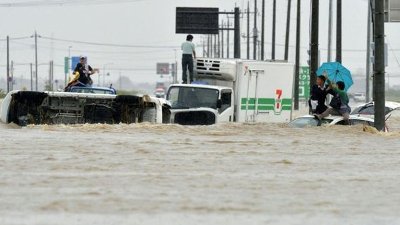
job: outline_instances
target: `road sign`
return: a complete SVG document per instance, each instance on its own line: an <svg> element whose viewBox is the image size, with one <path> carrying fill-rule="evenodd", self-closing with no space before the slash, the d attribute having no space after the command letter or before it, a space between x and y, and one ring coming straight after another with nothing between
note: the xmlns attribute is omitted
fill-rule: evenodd
<svg viewBox="0 0 400 225"><path fill-rule="evenodd" d="M219 8L204 8L182 7L176 7L176 33L195 34L219 34Z"/></svg>
<svg viewBox="0 0 400 225"><path fill-rule="evenodd" d="M69 70L69 58L68 57L64 57L64 73L67 74L68 74Z"/></svg>
<svg viewBox="0 0 400 225"><path fill-rule="evenodd" d="M166 75L164 74L169 74L169 65L171 64L167 63L157 63L157 67L156 68L157 74Z"/></svg>
<svg viewBox="0 0 400 225"><path fill-rule="evenodd" d="M75 57L71 57L71 70L74 70L76 66L79 62L80 61L80 57L78 56L73 56Z"/></svg>
<svg viewBox="0 0 400 225"><path fill-rule="evenodd" d="M302 66L300 67L299 76L299 99L308 100L310 96L310 67L306 66Z"/></svg>

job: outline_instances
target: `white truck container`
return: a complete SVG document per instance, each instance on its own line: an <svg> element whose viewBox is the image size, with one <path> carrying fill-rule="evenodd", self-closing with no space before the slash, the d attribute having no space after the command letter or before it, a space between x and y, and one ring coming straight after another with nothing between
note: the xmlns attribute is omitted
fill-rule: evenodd
<svg viewBox="0 0 400 225"><path fill-rule="evenodd" d="M294 72L294 64L283 62L256 61L235 59L222 59L198 58L195 62L194 74L196 82L189 84L175 84L170 86L167 95L167 99L171 104L171 122L182 124L207 125L222 122L288 122L291 120L292 108L293 86Z"/></svg>

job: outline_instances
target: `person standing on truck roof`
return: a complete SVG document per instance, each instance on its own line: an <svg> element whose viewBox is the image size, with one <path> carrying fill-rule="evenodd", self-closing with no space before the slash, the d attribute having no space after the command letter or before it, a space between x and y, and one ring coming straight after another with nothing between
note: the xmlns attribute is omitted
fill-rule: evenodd
<svg viewBox="0 0 400 225"><path fill-rule="evenodd" d="M189 34L186 38L186 41L182 43L181 47L182 51L182 79L184 84L188 83L187 82L187 70L189 70L190 83L194 82L193 81L193 58L195 59L196 57L195 46L193 42L192 43L193 37L193 36Z"/></svg>

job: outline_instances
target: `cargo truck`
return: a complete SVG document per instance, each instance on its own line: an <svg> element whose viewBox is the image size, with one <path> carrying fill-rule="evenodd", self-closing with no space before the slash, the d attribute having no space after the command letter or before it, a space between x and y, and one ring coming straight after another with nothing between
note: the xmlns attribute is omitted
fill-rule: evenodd
<svg viewBox="0 0 400 225"><path fill-rule="evenodd" d="M171 104L171 122L186 125L209 125L224 122L290 122L292 114L293 83L294 75L294 64L283 62L258 61L235 59L225 59L197 58L194 64L194 73L195 81L191 84L174 84L170 86L167 92L167 99Z"/></svg>

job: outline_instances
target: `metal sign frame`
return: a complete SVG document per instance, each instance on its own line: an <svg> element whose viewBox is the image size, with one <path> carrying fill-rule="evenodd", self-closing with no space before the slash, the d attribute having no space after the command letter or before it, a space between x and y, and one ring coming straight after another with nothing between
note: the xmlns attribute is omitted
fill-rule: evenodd
<svg viewBox="0 0 400 225"><path fill-rule="evenodd" d="M219 30L219 8L213 8L177 7L176 10L176 33L180 33L203 34L218 34Z"/></svg>

